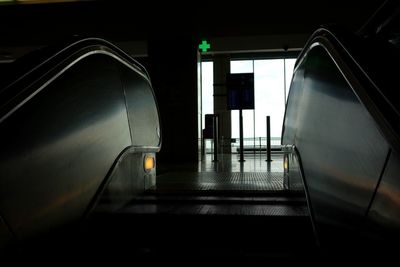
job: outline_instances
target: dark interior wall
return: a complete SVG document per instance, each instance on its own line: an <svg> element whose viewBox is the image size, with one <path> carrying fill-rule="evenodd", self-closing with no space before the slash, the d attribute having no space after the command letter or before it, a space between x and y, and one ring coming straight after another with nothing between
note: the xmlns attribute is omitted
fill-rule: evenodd
<svg viewBox="0 0 400 267"><path fill-rule="evenodd" d="M197 42L193 38L187 37L170 37L168 38L153 39L148 42L148 58L147 66L159 106L161 118L162 140L162 146L161 151L158 155L158 163L191 162L196 162L198 158L197 108Z"/></svg>
<svg viewBox="0 0 400 267"><path fill-rule="evenodd" d="M355 2L337 0L315 1L269 1L265 2L248 0L237 3L233 1L220 2L216 3L184 1L160 1L152 0L140 1L105 0L101 1L77 2L58 4L22 5L0 5L0 45L44 45L70 35L86 35L103 37L115 41L145 40L166 33L177 35L184 33L200 38L208 38L230 36L246 36L310 34L321 24L337 23L343 25L351 30L357 30L385 0L371 0L360 2Z"/></svg>

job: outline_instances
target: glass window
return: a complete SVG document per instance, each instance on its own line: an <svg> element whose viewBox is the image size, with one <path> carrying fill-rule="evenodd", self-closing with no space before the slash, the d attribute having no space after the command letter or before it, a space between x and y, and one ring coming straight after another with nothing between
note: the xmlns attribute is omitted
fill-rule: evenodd
<svg viewBox="0 0 400 267"><path fill-rule="evenodd" d="M231 73L253 73L253 60L233 60L235 61L231 61L230 65Z"/></svg>
<svg viewBox="0 0 400 267"><path fill-rule="evenodd" d="M271 116L271 136L276 142L280 142L285 105L288 94L293 73L293 70L296 58L290 58L288 59L245 60L239 60L231 61L231 73L249 73L254 72L255 84L255 110L243 110L244 132L244 138L251 138L266 137L266 116ZM231 112L232 130L232 138L239 138L239 112L235 110ZM284 91L285 82L285 74L286 76L286 96Z"/></svg>
<svg viewBox="0 0 400 267"><path fill-rule="evenodd" d="M271 137L280 137L281 135L283 118L284 114L285 103L284 88L284 75L283 71L284 67L284 63L283 59L273 59L269 60L256 60L254 64L255 74L255 119L256 137L266 137L266 116L270 116L271 124Z"/></svg>
<svg viewBox="0 0 400 267"><path fill-rule="evenodd" d="M292 79L294 68L294 67L296 60L295 58L291 58L289 59L285 59L285 63L286 79L286 101L288 96L290 85Z"/></svg>
<svg viewBox="0 0 400 267"><path fill-rule="evenodd" d="M296 59L292 58L282 59L248 60L232 60L230 64L231 73L254 73L255 83L255 110L243 110L243 114L245 146L253 146L254 142L258 142L258 138L261 137L264 144L266 135L266 116L271 116L271 135L273 144L280 144L280 140L286 100L288 95L294 67ZM202 75L201 79L202 85L202 127L204 130L204 115L214 113L213 104L213 61L207 61L201 63L202 71ZM239 111L233 110L231 113L231 134L232 138L239 139ZM286 83L286 91L285 88L285 81Z"/></svg>

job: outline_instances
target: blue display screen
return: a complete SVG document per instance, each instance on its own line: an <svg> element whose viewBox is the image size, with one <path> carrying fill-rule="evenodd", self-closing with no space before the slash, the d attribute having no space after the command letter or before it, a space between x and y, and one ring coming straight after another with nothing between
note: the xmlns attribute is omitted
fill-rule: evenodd
<svg viewBox="0 0 400 267"><path fill-rule="evenodd" d="M229 110L250 109L254 109L254 73L238 73L234 74L227 74L227 86L228 92L227 103L227 107Z"/></svg>

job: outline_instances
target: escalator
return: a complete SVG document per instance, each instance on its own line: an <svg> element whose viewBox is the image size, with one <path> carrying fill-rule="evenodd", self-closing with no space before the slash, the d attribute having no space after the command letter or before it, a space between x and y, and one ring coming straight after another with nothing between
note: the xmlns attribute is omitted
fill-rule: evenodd
<svg viewBox="0 0 400 267"><path fill-rule="evenodd" d="M291 262L303 259L316 248L312 227L303 191L292 194L288 191L255 193L242 191L164 190L158 185L156 191L155 154L160 150L161 136L157 105L148 75L144 68L112 44L101 39L89 38L74 40L34 52L8 65L1 80L0 101L0 252L2 257L15 263L52 262L54 258L73 262L84 259L94 262L131 260L137 264L145 263L182 262L202 262L236 263Z"/></svg>
<svg viewBox="0 0 400 267"><path fill-rule="evenodd" d="M23 57L5 68L6 75L2 76L0 96L0 235L0 256L15 263L38 262L45 263L55 258L73 262L84 259L93 262L132 260L136 263L163 263L167 257L171 263L197 261L205 264L210 262L233 263L291 262L306 258L307 253L316 249L313 231L303 191L292 193L288 191L259 193L237 190L164 190L160 186L156 187L155 154L160 149L161 137L157 105L148 75L144 68L112 44L100 39L90 38L69 41L54 47L48 47Z"/></svg>
<svg viewBox="0 0 400 267"><path fill-rule="evenodd" d="M102 39L88 38L84 39L73 39L55 46L43 48L9 64L2 74L0 84L0 252L17 251L28 243L35 245L44 236L84 221L99 202L106 202L116 207L122 206L135 195L143 192L155 184L155 153L159 151L161 143L160 128L157 105L148 75L143 67L116 46Z"/></svg>
<svg viewBox="0 0 400 267"><path fill-rule="evenodd" d="M285 147L285 181L301 183L304 189L294 194L288 187L280 192L176 190L163 190L155 183L155 154L160 149L161 137L157 106L148 76L145 70L119 49L104 40L94 39L75 40L59 47L44 50L15 63L1 84L0 99L0 243L7 255L20 260L40 261L54 257L74 264L79 258L95 263L117 263L129 261L135 264L215 264L318 263L322 260L341 260L343 255L359 256L381 245L389 245L398 238L400 217L398 169L400 165L399 110L395 96L398 68L387 62L399 62L397 26L399 9L388 4L381 12L391 11L392 17L377 15L357 36L332 27L317 30L306 45L297 61L286 108L282 142ZM63 229L54 235L53 229Z"/></svg>
<svg viewBox="0 0 400 267"><path fill-rule="evenodd" d="M107 212L99 212L93 215L84 234L88 244L102 244L96 247L96 251L102 251L111 255L120 255L118 260L124 261L134 254L138 262L160 264L166 263L177 264L235 264L294 263L307 262L314 255L318 255L318 249L316 245L305 199L300 195L272 193L255 194L218 192L185 192L156 193L151 192L135 198L123 208L113 212L112 216Z"/></svg>
<svg viewBox="0 0 400 267"><path fill-rule="evenodd" d="M400 107L397 99L399 66L396 62L400 61L399 40L400 27L399 22L400 7L393 1L387 1L369 22L355 35L334 27L321 28L313 34L297 60L288 98L283 129L282 143L291 154L287 159L289 164L288 175L301 176L304 181L308 203L318 239L322 247L343 251L349 251L380 256L390 254L398 239L400 231L399 179L400 161Z"/></svg>

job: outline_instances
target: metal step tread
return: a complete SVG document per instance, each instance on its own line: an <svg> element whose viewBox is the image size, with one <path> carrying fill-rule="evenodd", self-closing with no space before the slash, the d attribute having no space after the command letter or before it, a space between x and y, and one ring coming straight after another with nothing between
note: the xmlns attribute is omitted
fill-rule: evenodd
<svg viewBox="0 0 400 267"><path fill-rule="evenodd" d="M172 195L179 196L177 195L186 196L213 196L222 197L220 196L229 197L291 197L304 197L305 195L304 190L249 190L237 189L233 190L219 189L205 190L197 188L190 187L184 188L170 187L172 188L151 188L146 191L145 195L163 196L166 195L170 196Z"/></svg>
<svg viewBox="0 0 400 267"><path fill-rule="evenodd" d="M290 205L281 203L277 204L231 203L220 203L216 204L198 203L183 203L179 204L173 203L135 203L133 204L129 204L115 212L116 214L127 215L202 215L245 216L263 216L274 217L278 216L291 217L308 217L309 215L308 209L306 205Z"/></svg>
<svg viewBox="0 0 400 267"><path fill-rule="evenodd" d="M281 203L283 204L302 205L306 205L306 200L305 196L300 195L290 196L270 195L272 196L265 195L255 196L242 196L238 195L226 196L222 196L214 194L210 195L193 195L171 194L145 194L138 196L132 200L130 204L153 203L174 203L178 204L197 203L217 204L221 203L238 204L277 204Z"/></svg>

